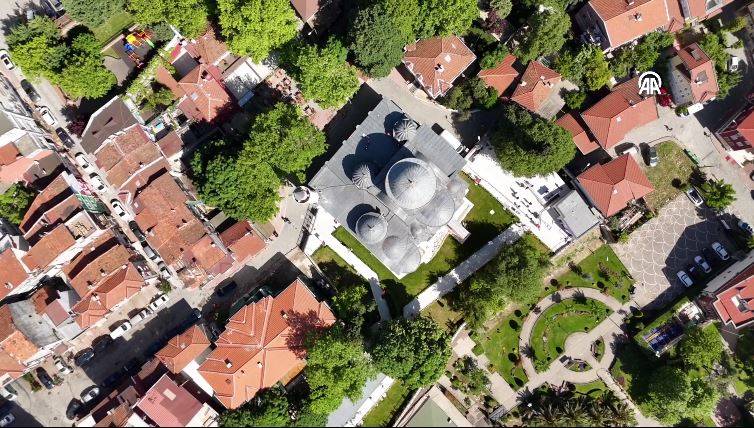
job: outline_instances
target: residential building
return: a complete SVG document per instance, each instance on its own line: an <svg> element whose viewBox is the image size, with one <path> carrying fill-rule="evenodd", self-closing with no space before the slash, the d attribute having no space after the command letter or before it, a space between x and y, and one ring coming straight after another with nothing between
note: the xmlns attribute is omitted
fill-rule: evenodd
<svg viewBox="0 0 754 428"><path fill-rule="evenodd" d="M571 134L574 143L580 152L585 155L590 153L600 148L600 145L595 140L579 115L574 112L570 112L556 120L557 124L566 130Z"/></svg>
<svg viewBox="0 0 754 428"><path fill-rule="evenodd" d="M711 280L705 288L701 301L710 303L709 308L716 313L726 327L736 330L750 326L754 318L754 251L750 251L746 257L736 262Z"/></svg>
<svg viewBox="0 0 754 428"><path fill-rule="evenodd" d="M241 221L234 224L219 234L220 239L237 261L243 263L243 261L251 258L267 247L264 238L254 229L249 221Z"/></svg>
<svg viewBox="0 0 754 428"><path fill-rule="evenodd" d="M641 168L630 154L626 154L603 164L597 164L586 170L578 176L576 182L589 199L592 205L596 207L605 217L610 217L616 214L628 206L630 202L639 200L654 190L652 185Z"/></svg>
<svg viewBox="0 0 754 428"><path fill-rule="evenodd" d="M639 93L638 76L614 87L611 93L580 114L583 120L600 146L607 150L612 148L622 141L629 131L652 122L659 118L655 96L644 96Z"/></svg>
<svg viewBox="0 0 754 428"><path fill-rule="evenodd" d="M731 156L739 165L743 165L746 161L754 161L754 93L752 93L743 104L742 108L731 116L720 128L716 134L718 138L726 147Z"/></svg>
<svg viewBox="0 0 754 428"><path fill-rule="evenodd" d="M406 409L402 412L399 419L395 422L395 426L400 427L440 427L444 426L459 427L470 427L475 426L466 417L443 392L438 385L434 385L418 397L414 397L408 404Z"/></svg>
<svg viewBox="0 0 754 428"><path fill-rule="evenodd" d="M302 21L307 24L311 27L313 27L313 22L318 11L319 11L321 3L327 3L327 1L321 0L289 0L292 6Z"/></svg>
<svg viewBox="0 0 754 428"><path fill-rule="evenodd" d="M167 368L172 373L177 374L181 372L193 362L205 351L210 347L211 343L201 325L193 325L183 332L172 338L168 342L162 349L158 351L155 355Z"/></svg>
<svg viewBox="0 0 754 428"><path fill-rule="evenodd" d="M267 296L256 302L243 307L231 316L224 330L217 339L213 350L199 368L199 373L211 386L217 399L228 409L236 409L253 398L260 389L271 387L279 382L285 385L302 371L306 363L303 342L304 335L313 329L327 327L336 320L326 303L319 302L307 286L298 279L275 297Z"/></svg>
<svg viewBox="0 0 754 428"><path fill-rule="evenodd" d="M436 37L420 40L405 47L405 53L403 59L403 63L410 72L415 76L417 81L428 95L433 99L446 95L452 86L454 81L475 61L476 55L468 48L460 37L452 35L445 37Z"/></svg>
<svg viewBox="0 0 754 428"><path fill-rule="evenodd" d="M520 79L510 99L529 111L546 116L550 114L543 112L543 108L554 91L557 84L562 81L561 75L537 61L530 61L526 69ZM553 109L548 108L549 112ZM557 107L555 111L560 110Z"/></svg>
<svg viewBox="0 0 754 428"><path fill-rule="evenodd" d="M37 124L31 112L10 81L4 76L0 74L0 146L9 141L19 138L21 134L25 134L41 148L52 148L52 146L45 138L48 134L42 127Z"/></svg>
<svg viewBox="0 0 754 428"><path fill-rule="evenodd" d="M588 41L597 43L605 50L613 49L635 40L658 29L665 29L670 21L670 16L665 0L590 0L575 14L575 20L584 33Z"/></svg>
<svg viewBox="0 0 754 428"><path fill-rule="evenodd" d="M120 97L114 97L91 116L81 136L81 146L86 153L93 154L113 136L134 125L139 123L137 119Z"/></svg>
<svg viewBox="0 0 754 428"><path fill-rule="evenodd" d="M495 89L501 97L510 95L509 90L517 80L520 74L521 74L515 66L517 58L509 53L499 64L492 68L479 70L478 76L487 86Z"/></svg>
<svg viewBox="0 0 754 428"><path fill-rule="evenodd" d="M688 46L676 50L676 55L670 59L669 85L675 104L681 106L687 106L690 114L702 109L704 104L715 99L719 90L714 63L696 42Z"/></svg>
<svg viewBox="0 0 754 428"><path fill-rule="evenodd" d="M593 212L576 190L571 190L563 196L552 203L548 208L551 212L554 219L575 239L577 239L599 224L601 220Z"/></svg>
<svg viewBox="0 0 754 428"><path fill-rule="evenodd" d="M327 214L332 216L392 272L400 278L416 270L420 264L431 260L449 233L462 243L469 234L461 223L473 206L465 197L469 185L458 175L466 162L448 142L428 126L418 124L390 100L383 99L356 128L335 154L315 175L309 184L318 194L318 205Z"/></svg>

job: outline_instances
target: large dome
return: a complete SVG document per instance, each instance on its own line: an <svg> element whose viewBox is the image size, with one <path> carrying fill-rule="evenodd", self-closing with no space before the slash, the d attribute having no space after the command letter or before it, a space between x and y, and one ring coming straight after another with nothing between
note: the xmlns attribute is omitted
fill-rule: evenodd
<svg viewBox="0 0 754 428"><path fill-rule="evenodd" d="M405 255L408 244L407 239L392 235L385 238L382 244L382 248L384 253L388 259L398 261Z"/></svg>
<svg viewBox="0 0 754 428"><path fill-rule="evenodd" d="M421 257L420 252L418 247L412 244L407 250L406 254L400 263L400 273L407 274L413 272L418 268L421 263Z"/></svg>
<svg viewBox="0 0 754 428"><path fill-rule="evenodd" d="M387 235L387 221L380 215L373 212L369 212L362 215L356 222L356 232L363 241L369 244L373 244L382 240Z"/></svg>
<svg viewBox="0 0 754 428"><path fill-rule="evenodd" d="M428 204L421 208L417 217L421 222L429 226L438 227L446 225L452 218L455 211L455 203L452 197L446 193L440 193Z"/></svg>
<svg viewBox="0 0 754 428"><path fill-rule="evenodd" d="M369 164L365 163L357 167L352 175L352 181L355 186L360 189L366 189L373 186L372 175L372 169Z"/></svg>
<svg viewBox="0 0 754 428"><path fill-rule="evenodd" d="M407 158L397 162L389 169L386 179L386 190L389 196L401 207L405 209L417 209L422 207L432 200L436 191L437 180L430 166L418 159L414 158Z"/></svg>
<svg viewBox="0 0 754 428"><path fill-rule="evenodd" d="M418 223L413 223L410 227L410 232L413 238L420 241L426 240L428 238L429 232L426 226Z"/></svg>
<svg viewBox="0 0 754 428"><path fill-rule="evenodd" d="M418 127L417 123L406 116L394 125L393 132L393 137L398 141L409 141L416 135Z"/></svg>

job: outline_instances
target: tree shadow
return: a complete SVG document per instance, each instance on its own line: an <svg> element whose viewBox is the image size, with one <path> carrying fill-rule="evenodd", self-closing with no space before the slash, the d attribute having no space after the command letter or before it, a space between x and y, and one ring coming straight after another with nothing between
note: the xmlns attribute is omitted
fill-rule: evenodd
<svg viewBox="0 0 754 428"><path fill-rule="evenodd" d="M283 316L291 330L286 339L286 345L299 358L305 358L306 354L305 346L311 337L329 326L319 317L318 313L312 310L304 313L298 312L292 310L284 312Z"/></svg>

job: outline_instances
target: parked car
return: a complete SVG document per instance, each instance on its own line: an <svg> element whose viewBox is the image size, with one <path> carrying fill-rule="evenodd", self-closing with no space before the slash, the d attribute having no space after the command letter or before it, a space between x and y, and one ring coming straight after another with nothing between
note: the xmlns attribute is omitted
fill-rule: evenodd
<svg viewBox="0 0 754 428"><path fill-rule="evenodd" d="M94 350L91 348L86 348L82 350L75 356L74 361L75 364L80 367L86 366L94 358L95 354Z"/></svg>
<svg viewBox="0 0 754 428"><path fill-rule="evenodd" d="M223 297L227 295L233 291L237 288L237 285L235 281L232 281L220 286L216 289L216 293L218 297Z"/></svg>
<svg viewBox="0 0 754 428"><path fill-rule="evenodd" d="M89 176L93 184L98 191L100 191L104 190L105 186L104 182L100 176L95 173L91 173Z"/></svg>
<svg viewBox="0 0 754 428"><path fill-rule="evenodd" d="M62 128L59 127L54 130L63 144L68 147L72 147L74 145L74 141L73 140L67 132Z"/></svg>
<svg viewBox="0 0 754 428"><path fill-rule="evenodd" d="M164 294L161 294L155 298L148 306L148 308L154 312L155 312L169 300L168 296Z"/></svg>
<svg viewBox="0 0 754 428"><path fill-rule="evenodd" d="M48 390L53 389L54 384L52 379L44 368L38 367L35 372L40 383Z"/></svg>
<svg viewBox="0 0 754 428"><path fill-rule="evenodd" d="M93 170L92 166L86 158L86 157L83 153L79 152L74 155L74 158L76 161L82 168L85 172L89 172Z"/></svg>
<svg viewBox="0 0 754 428"><path fill-rule="evenodd" d="M131 326L136 325L143 321L144 320L148 317L150 313L149 309L144 308L140 311L129 320Z"/></svg>
<svg viewBox="0 0 754 428"><path fill-rule="evenodd" d="M31 83L30 83L25 79L20 80L20 85L24 91L34 103L38 103L42 100L39 94L36 90Z"/></svg>
<svg viewBox="0 0 754 428"><path fill-rule="evenodd" d="M87 403L93 400L98 396L100 392L100 388L96 386L91 386L84 390L81 395L81 398L84 403Z"/></svg>
<svg viewBox="0 0 754 428"><path fill-rule="evenodd" d="M744 231L749 235L754 235L754 229L752 229L752 226L742 220L739 220L738 225L738 227Z"/></svg>
<svg viewBox="0 0 754 428"><path fill-rule="evenodd" d="M116 327L110 334L111 338L116 339L122 336L133 327L129 321L124 321Z"/></svg>
<svg viewBox="0 0 754 428"><path fill-rule="evenodd" d="M736 72L739 70L740 66L741 59L737 56L731 56L729 59L728 64L728 68L730 72Z"/></svg>
<svg viewBox="0 0 754 428"><path fill-rule="evenodd" d="M729 259L731 257L730 256L727 251L723 246L723 245L718 242L713 242L712 247L713 251L715 251L720 259L724 261Z"/></svg>
<svg viewBox="0 0 754 428"><path fill-rule="evenodd" d="M9 54L7 50L3 49L0 49L0 60L8 70L12 70L15 66L11 59Z"/></svg>
<svg viewBox="0 0 754 428"><path fill-rule="evenodd" d="M44 122L51 127L53 127L57 124L57 120L54 117L47 106L38 106L37 110L41 117Z"/></svg>
<svg viewBox="0 0 754 428"><path fill-rule="evenodd" d="M74 371L72 367L65 362L61 356L55 355L53 358L54 364L60 373L66 374L70 374Z"/></svg>
<svg viewBox="0 0 754 428"><path fill-rule="evenodd" d="M682 270L677 272L677 276L681 282L685 287L690 287L693 285L693 281L685 271Z"/></svg>
<svg viewBox="0 0 754 428"><path fill-rule="evenodd" d="M648 166L653 167L657 165L659 161L659 156L658 158L657 150L655 146L650 146L648 150Z"/></svg>
<svg viewBox="0 0 754 428"><path fill-rule="evenodd" d="M114 212L121 218L126 217L127 214L120 202L116 199L114 199L110 201L110 202Z"/></svg>
<svg viewBox="0 0 754 428"><path fill-rule="evenodd" d="M103 335L93 341L93 348L96 354L102 352L108 348L114 342L113 338L108 335Z"/></svg>
<svg viewBox="0 0 754 428"><path fill-rule="evenodd" d="M66 419L73 420L77 418L79 412L83 406L83 403L77 399L73 399L67 407L66 412Z"/></svg>
<svg viewBox="0 0 754 428"><path fill-rule="evenodd" d="M696 207L700 207L703 203L704 202L701 196L697 190L692 185L686 192L686 194L691 201Z"/></svg>
<svg viewBox="0 0 754 428"><path fill-rule="evenodd" d="M630 143L623 147L618 151L615 153L620 156L621 156L625 154L634 154L638 152L638 147L634 144Z"/></svg>
<svg viewBox="0 0 754 428"><path fill-rule="evenodd" d="M144 242L146 239L146 237L139 227L138 224L134 221L129 221L128 226L129 224L129 228L134 234L140 242Z"/></svg>
<svg viewBox="0 0 754 428"><path fill-rule="evenodd" d="M146 243L142 246L145 253L149 259L155 261L158 257L158 256L154 250L148 245Z"/></svg>
<svg viewBox="0 0 754 428"><path fill-rule="evenodd" d="M4 427L8 426L14 422L15 420L15 416L11 413L9 413L0 418L0 427Z"/></svg>
<svg viewBox="0 0 754 428"><path fill-rule="evenodd" d="M705 273L710 273L712 269L708 262L701 256L697 255L694 259L694 261L704 272Z"/></svg>

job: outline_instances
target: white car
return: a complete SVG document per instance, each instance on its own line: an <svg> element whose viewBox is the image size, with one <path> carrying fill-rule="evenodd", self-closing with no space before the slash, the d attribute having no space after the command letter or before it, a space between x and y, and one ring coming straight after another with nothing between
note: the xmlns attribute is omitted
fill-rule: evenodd
<svg viewBox="0 0 754 428"><path fill-rule="evenodd" d="M686 192L687 196L696 207L700 207L703 203L704 202L701 196L697 190L693 187L689 187L689 188Z"/></svg>
<svg viewBox="0 0 754 428"><path fill-rule="evenodd" d="M91 172L93 169L93 167L86 158L86 157L83 153L79 152L74 155L74 158L76 161L82 168L85 172Z"/></svg>
<svg viewBox="0 0 754 428"><path fill-rule="evenodd" d="M145 308L132 317L129 321L129 322L132 326L138 324L147 318L150 314L150 310Z"/></svg>
<svg viewBox="0 0 754 428"><path fill-rule="evenodd" d="M690 287L694 284L692 280L685 271L681 270L681 271L677 272L677 276L681 282L685 287Z"/></svg>
<svg viewBox="0 0 754 428"><path fill-rule="evenodd" d="M13 62L12 62L8 52L4 49L0 49L0 60L8 70L11 70L15 68L15 66Z"/></svg>
<svg viewBox="0 0 754 428"><path fill-rule="evenodd" d="M718 242L714 242L712 245L712 249L713 249L720 259L724 261L729 259L731 257L730 256L725 248Z"/></svg>
<svg viewBox="0 0 754 428"><path fill-rule="evenodd" d="M100 176L95 173L91 173L89 176L92 182L92 183L98 191L101 191L105 189L105 185L104 182Z"/></svg>
<svg viewBox="0 0 754 428"><path fill-rule="evenodd" d="M83 391L81 395L82 400L85 404L93 400L99 395L100 391L100 389L96 386L92 386Z"/></svg>
<svg viewBox="0 0 754 428"><path fill-rule="evenodd" d="M114 200L111 200L111 205L113 209L113 210L118 216L122 218L126 217L127 214L120 202L116 199L112 199Z"/></svg>
<svg viewBox="0 0 754 428"><path fill-rule="evenodd" d="M60 356L56 355L53 358L54 364L57 369L60 373L67 374L73 373L73 368L70 367Z"/></svg>
<svg viewBox="0 0 754 428"><path fill-rule="evenodd" d="M165 304L169 300L168 296L164 294L161 294L151 302L148 306L148 308L154 312L159 308Z"/></svg>
<svg viewBox="0 0 754 428"><path fill-rule="evenodd" d="M37 109L44 122L51 127L53 127L57 124L57 120L54 117L50 111L46 106L39 106Z"/></svg>
<svg viewBox="0 0 754 428"><path fill-rule="evenodd" d="M711 271L711 267L707 261L702 257L702 256L698 255L694 258L694 262L705 272L703 273L710 273Z"/></svg>
<svg viewBox="0 0 754 428"><path fill-rule="evenodd" d="M731 56L728 63L728 68L730 72L736 72L739 70L740 66L741 59L739 57L735 56Z"/></svg>
<svg viewBox="0 0 754 428"><path fill-rule="evenodd" d="M0 427L4 427L8 426L14 422L15 418L12 413L8 413L0 419Z"/></svg>
<svg viewBox="0 0 754 428"><path fill-rule="evenodd" d="M125 332L129 331L132 327L131 323L128 321L124 321L110 333L110 337L114 339L116 339L124 335L126 333Z"/></svg>

